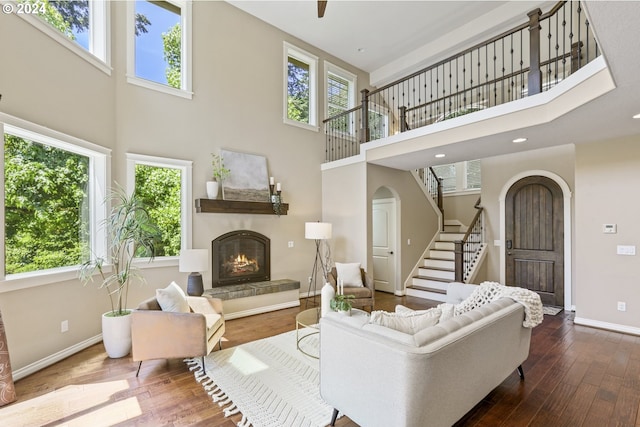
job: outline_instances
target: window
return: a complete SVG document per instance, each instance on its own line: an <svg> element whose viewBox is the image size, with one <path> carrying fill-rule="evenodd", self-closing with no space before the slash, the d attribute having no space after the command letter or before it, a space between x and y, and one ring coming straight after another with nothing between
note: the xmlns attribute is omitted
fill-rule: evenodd
<svg viewBox="0 0 640 427"><path fill-rule="evenodd" d="M357 77L353 74L325 61L326 101L325 116L329 118L351 109L355 106ZM338 119L331 121L332 129L346 134L353 135L355 124L349 115L344 115Z"/></svg>
<svg viewBox="0 0 640 427"><path fill-rule="evenodd" d="M4 115L0 115L0 128L4 138L4 244L3 277L27 275L45 270L75 268L94 254L104 254L104 239L96 238L97 225L105 216L106 208L102 206L109 151L80 140Z"/></svg>
<svg viewBox="0 0 640 427"><path fill-rule="evenodd" d="M388 136L388 109L377 106L376 105L375 110L370 109L369 112L368 122L369 124L369 137L371 141L384 138Z"/></svg>
<svg viewBox="0 0 640 427"><path fill-rule="evenodd" d="M141 198L151 217L155 222L161 233L161 240L156 246L156 257L177 257L181 248L191 248L191 210L190 206L191 194L191 172L193 162L132 154L127 154L128 188L133 188L137 195Z"/></svg>
<svg viewBox="0 0 640 427"><path fill-rule="evenodd" d="M109 28L109 8L106 1L102 0L57 1L53 0L46 1L36 0L21 0L15 6L16 14L72 51L85 59L108 74L111 73L110 63Z"/></svg>
<svg viewBox="0 0 640 427"><path fill-rule="evenodd" d="M128 82L134 84L191 99L191 2L183 1L133 1L128 3Z"/></svg>
<svg viewBox="0 0 640 427"><path fill-rule="evenodd" d="M286 60L285 79L285 85L286 91L285 96L284 111L285 123L306 127L313 130L317 130L317 119L316 106L317 102L316 91L316 83L317 79L316 72L318 59L314 56L290 45L285 42L285 56Z"/></svg>
<svg viewBox="0 0 640 427"><path fill-rule="evenodd" d="M442 179L442 184L443 192L454 192L461 191L476 190L481 188L481 160L471 160L452 164L433 166L433 169L437 176Z"/></svg>

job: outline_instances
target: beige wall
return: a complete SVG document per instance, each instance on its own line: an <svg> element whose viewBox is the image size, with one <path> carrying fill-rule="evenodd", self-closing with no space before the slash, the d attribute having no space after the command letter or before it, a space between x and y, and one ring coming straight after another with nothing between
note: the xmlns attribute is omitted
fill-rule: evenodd
<svg viewBox="0 0 640 427"><path fill-rule="evenodd" d="M457 220L466 226L470 225L477 212L477 210L473 207L480 196L479 192L475 192L471 194L465 194L445 195L443 198L443 202L444 216L445 220Z"/></svg>
<svg viewBox="0 0 640 427"><path fill-rule="evenodd" d="M640 270L639 253L635 256L616 255L616 245L634 245L637 251L640 246L640 203L639 199L640 177L640 138L634 137L625 139L586 145L577 145L576 150L576 193L575 198L576 212L575 216L576 244L575 252L576 266L576 317L602 323L595 325L605 327L609 324L624 325L634 328L636 334L640 333L640 285ZM617 234L604 234L602 230L603 224L617 224ZM617 308L618 301L626 303L626 312L619 312Z"/></svg>
<svg viewBox="0 0 640 427"><path fill-rule="evenodd" d="M411 274L416 264L420 261L426 248L438 229L438 217L412 173L370 164L367 169L367 183L368 191L367 204L368 236L367 245L369 262L372 266L372 203L375 193L382 187L389 189L394 196L399 207L400 215L397 219L399 227L399 246L396 253L400 270L400 283L395 284L398 291L403 291L404 283ZM411 244L407 244L410 238Z"/></svg>
<svg viewBox="0 0 640 427"><path fill-rule="evenodd" d="M206 197L205 184L210 172L210 154L222 148L266 156L270 174L283 184L283 199L291 206L287 216L193 213L193 247L208 248L212 239L233 229L249 229L265 234L271 239L272 277L299 280L304 294L314 255L313 242L304 239L304 222L322 219L322 202L320 165L324 159L324 132L315 132L283 124L283 40L319 56L318 73L321 80L324 59L358 75L358 91L368 85L368 75L223 2L193 2L193 99L189 100L131 85L126 82L125 2L111 2L113 75L106 75L16 16L0 14L0 40L17 40L21 43L0 43L0 94L0 111L112 149L112 179L125 183L125 156L127 152L188 160L193 161L193 198ZM100 332L100 314L109 308L104 291L97 291L73 278L55 283L7 292L0 283L0 307L6 327L14 370L23 368L96 337ZM149 286L133 286L130 307L173 279L186 288L186 273L177 273L177 260L167 267L151 267L144 270ZM320 122L323 118L323 85L318 85ZM60 333L61 320L69 320L69 333ZM206 288L210 286L211 274L210 270L203 274ZM288 241L294 241L294 248L288 248Z"/></svg>
<svg viewBox="0 0 640 427"><path fill-rule="evenodd" d="M528 151L521 153L494 157L482 159L482 205L485 209L485 224L486 232L485 236L488 246L486 280L499 281L501 276L500 265L500 255L502 248L494 245L494 241L501 239L503 231L500 223L499 198L506 184L514 177L528 171L546 171L557 175L565 181L570 190L574 190L574 145L564 145L558 147ZM565 257L572 257L572 254L565 254Z"/></svg>

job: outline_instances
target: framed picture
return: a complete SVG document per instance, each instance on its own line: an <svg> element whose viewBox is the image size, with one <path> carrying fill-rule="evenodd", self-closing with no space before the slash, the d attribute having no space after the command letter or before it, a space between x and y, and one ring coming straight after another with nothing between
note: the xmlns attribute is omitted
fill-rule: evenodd
<svg viewBox="0 0 640 427"><path fill-rule="evenodd" d="M247 201L262 202L270 202L270 195L268 174L267 167L267 159L263 156L248 154L225 150L221 150L221 156L226 168L230 170L230 175L222 182L223 200Z"/></svg>

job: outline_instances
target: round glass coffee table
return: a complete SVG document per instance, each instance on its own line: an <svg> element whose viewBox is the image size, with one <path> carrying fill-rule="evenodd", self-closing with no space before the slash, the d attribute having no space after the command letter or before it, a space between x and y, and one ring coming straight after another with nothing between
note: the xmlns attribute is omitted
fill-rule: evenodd
<svg viewBox="0 0 640 427"><path fill-rule="evenodd" d="M300 312L296 316L296 345L298 350L304 354L315 359L319 359L319 355L310 353L301 347L301 343L308 337L319 334L320 308L312 308ZM301 334L303 329L310 329L313 331Z"/></svg>

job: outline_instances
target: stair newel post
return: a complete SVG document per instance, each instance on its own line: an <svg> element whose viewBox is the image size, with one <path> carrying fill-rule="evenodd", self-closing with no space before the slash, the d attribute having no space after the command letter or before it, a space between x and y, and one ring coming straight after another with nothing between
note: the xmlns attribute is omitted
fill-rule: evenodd
<svg viewBox="0 0 640 427"><path fill-rule="evenodd" d="M369 118L368 109L369 99L368 101L369 90L363 89L361 92L361 102L362 106L361 117L361 127L360 143L364 143L370 141Z"/></svg>
<svg viewBox="0 0 640 427"><path fill-rule="evenodd" d="M455 246L454 252L455 254L455 282L464 282L463 277L464 262L463 253L464 242L461 240L457 240L454 242Z"/></svg>
<svg viewBox="0 0 640 427"><path fill-rule="evenodd" d="M540 17L543 13L539 8L528 13L529 21L530 47L530 70L528 76L528 96L541 93L542 89L542 73L540 63L540 32L541 28L540 23Z"/></svg>

